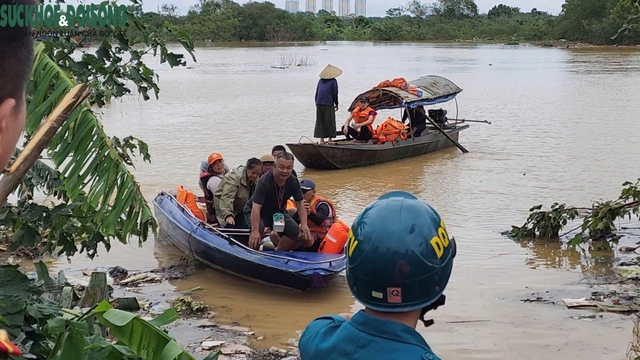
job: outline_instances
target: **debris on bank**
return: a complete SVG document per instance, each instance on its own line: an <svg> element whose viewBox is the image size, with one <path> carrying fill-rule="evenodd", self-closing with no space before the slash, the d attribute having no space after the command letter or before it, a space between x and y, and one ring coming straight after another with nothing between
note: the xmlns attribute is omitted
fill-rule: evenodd
<svg viewBox="0 0 640 360"><path fill-rule="evenodd" d="M578 315L570 317L584 320L602 318L602 313L629 314L637 314L640 318L640 256L636 253L640 248L637 234L632 234L626 243L636 242L633 246L617 246L617 256L607 259L610 269L606 274L587 277L581 281L587 283L590 288L586 291L573 289L569 292L565 290L540 293L540 292L533 293L520 301L542 303L552 305L559 305L572 310L592 310L591 314Z"/></svg>
<svg viewBox="0 0 640 360"><path fill-rule="evenodd" d="M249 328L236 323L229 325L217 324L213 309L202 302L195 300L190 295L202 288L196 287L179 294L168 294L168 299L162 299L144 291L167 280L181 279L193 274L200 265L196 264L177 264L146 271L131 271L118 266L109 268L106 272L110 296L115 293L121 296L110 301L113 306L122 310L138 313L144 320L149 320L172 307L181 317L174 322L163 327L177 342L197 358L202 359L212 352L220 351L219 360L299 360L296 340L286 349L274 347L267 349L254 349L250 347L254 341L261 341L265 337L257 335ZM92 275L96 270L84 270L81 278L69 278L69 282L80 295L88 286Z"/></svg>

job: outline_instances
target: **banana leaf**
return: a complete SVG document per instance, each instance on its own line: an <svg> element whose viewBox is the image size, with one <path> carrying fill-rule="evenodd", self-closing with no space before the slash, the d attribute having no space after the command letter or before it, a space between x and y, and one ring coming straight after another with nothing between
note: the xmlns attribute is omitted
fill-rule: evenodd
<svg viewBox="0 0 640 360"><path fill-rule="evenodd" d="M113 308L107 301L103 300L94 311L95 316L102 325L109 328L112 336L116 337L122 344L126 346L140 357L147 360L195 360L195 357L190 354L185 350L173 339L158 326L165 325L177 319L178 315L174 309L170 309L152 321L146 321L141 319L138 315Z"/></svg>
<svg viewBox="0 0 640 360"><path fill-rule="evenodd" d="M157 228L157 224L137 182L119 155L111 140L105 133L102 125L92 110L89 103L86 102L75 110L49 143L47 151L60 175L64 192L71 200L82 201L85 209L96 209L94 221L100 226L100 232L107 237L115 237L124 244L131 235L139 236L139 243L147 239L150 228L155 233ZM41 124L63 98L76 84L72 76L61 69L45 52L45 44L36 44L31 76L27 88L28 99L26 132L29 139ZM47 170L40 166L35 170L43 174Z"/></svg>

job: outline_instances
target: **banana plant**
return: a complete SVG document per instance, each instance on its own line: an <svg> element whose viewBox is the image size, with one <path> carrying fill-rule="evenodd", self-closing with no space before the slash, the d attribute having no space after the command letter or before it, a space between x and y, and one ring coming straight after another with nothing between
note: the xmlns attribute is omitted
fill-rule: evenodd
<svg viewBox="0 0 640 360"><path fill-rule="evenodd" d="M39 360L65 360L69 359L86 360L96 359L117 360L129 359L158 360L195 360L194 356L189 353L160 327L170 324L180 317L172 307L152 320L146 321L138 315L113 308L105 299L84 313L61 308L58 298L61 288L66 285L64 272L60 271L56 280L51 279L46 265L41 261L35 264L38 279L35 283L18 270L18 265L0 265L0 329L4 328L10 336L11 340L22 349L27 358ZM217 360L220 351L209 353L206 360ZM103 336L106 331L116 341L111 341Z"/></svg>
<svg viewBox="0 0 640 360"><path fill-rule="evenodd" d="M102 125L91 109L90 104L86 103L75 110L49 143L48 150L52 160L60 174L63 188L70 199L74 200L85 193L83 209L95 209L94 219L100 226L100 232L107 237L115 237L125 244L129 235L136 235L143 239L147 238L149 230L155 231L157 225L150 209L143 196L139 186L114 147L112 141L106 134ZM31 95L28 101L26 133L33 133L62 99L76 84L72 75L64 72L45 52L45 43L36 45L31 78L26 92Z"/></svg>

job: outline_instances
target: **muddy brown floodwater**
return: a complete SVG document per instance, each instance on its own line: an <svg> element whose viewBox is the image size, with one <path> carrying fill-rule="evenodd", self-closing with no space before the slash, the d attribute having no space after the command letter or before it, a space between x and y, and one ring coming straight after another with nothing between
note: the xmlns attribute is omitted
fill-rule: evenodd
<svg viewBox="0 0 640 360"><path fill-rule="evenodd" d="M159 191L175 189L180 183L198 192L197 179L200 162L212 151L221 152L232 167L243 163L247 158L268 153L274 144L298 141L302 135L312 135L315 110L313 99L318 73L327 62L341 67L339 124L347 117L347 104L361 92L388 78L403 77L409 80L428 74L444 75L465 90L458 97L459 117L491 120L493 125L475 124L460 134L460 141L470 152L464 155L454 148L433 154L376 166L342 171L312 171L295 164L300 176L314 178L319 194L335 202L339 216L350 223L362 208L386 191L404 189L431 203L440 213L460 246L444 307L434 312L435 326L420 330L436 353L446 359L623 359L631 336L632 318L608 313L590 322L567 317L585 310L566 310L560 299L589 295L588 278L607 273L606 254L599 254L599 260L556 245L520 245L500 236L500 232L523 222L530 206L558 201L587 206L593 199L617 197L623 181L637 179L640 160L640 109L636 95L640 89L640 52L628 49L557 49L499 45L445 44L331 43L325 45L277 47L198 47L196 63L182 69L170 69L151 60L160 77L160 100L145 102L135 96L114 103L102 114L107 133L120 136L135 135L149 143L153 164L138 163L135 175L150 202ZM198 286L204 289L193 296L212 306L218 321L248 326L265 340L254 343L260 348L287 343L316 316L361 308L350 294L344 277L339 277L325 289L302 294L273 288L207 269L188 278L169 282L168 290L183 290ZM56 267L74 269L119 265L128 269L149 269L179 261L182 254L170 245L151 239L142 247L116 244L92 263L78 255L69 264L62 258ZM318 61L317 66L275 70L281 55L308 56ZM537 292L553 298L557 303L527 303L520 301ZM377 122L401 115L398 111L382 111ZM443 105L451 117L456 115L455 102Z"/></svg>

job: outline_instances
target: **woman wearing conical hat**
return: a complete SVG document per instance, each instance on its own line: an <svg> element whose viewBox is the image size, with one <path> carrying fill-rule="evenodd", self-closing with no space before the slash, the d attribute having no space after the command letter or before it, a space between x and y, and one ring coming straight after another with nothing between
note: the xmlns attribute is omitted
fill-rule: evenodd
<svg viewBox="0 0 640 360"><path fill-rule="evenodd" d="M338 84L336 78L341 75L342 71L329 63L322 71L319 75L320 79L318 82L315 97L316 106L317 110L316 115L316 120L314 132L314 137L319 138L321 144L325 144L325 138L328 138L328 141L337 136L336 129L335 113L338 109Z"/></svg>

